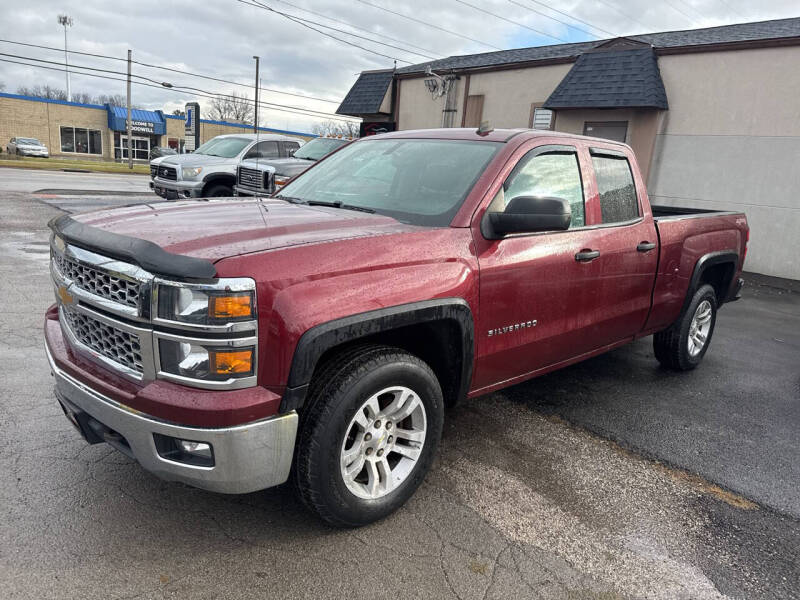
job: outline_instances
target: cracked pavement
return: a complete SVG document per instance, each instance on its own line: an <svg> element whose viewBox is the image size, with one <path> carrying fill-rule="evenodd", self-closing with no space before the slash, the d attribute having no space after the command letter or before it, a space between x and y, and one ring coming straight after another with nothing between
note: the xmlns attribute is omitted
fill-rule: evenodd
<svg viewBox="0 0 800 600"><path fill-rule="evenodd" d="M460 405L447 415L440 454L424 485L402 510L382 522L354 531L331 530L307 514L288 486L241 496L219 495L156 479L129 459L105 445L87 446L66 420L54 398L41 333L43 313L53 299L47 268L47 221L60 211L23 193L4 193L0 201L0 362L6 370L0 381L0 583L3 598L326 598L688 598L796 598L800 593L800 510L789 493L786 506L749 490L747 477L740 489L735 474L716 481L714 468L701 474L679 455L625 436L625 432L578 408L568 385L583 377L580 396L610 410L620 393L658 398L667 382L647 372L615 384L609 379L592 391L592 380L602 380L598 365L632 366L653 358L649 338L540 382L535 381ZM795 365L793 389L780 380L762 382L762 392L797 403L800 347L791 343L777 347L775 360ZM723 337L736 324L722 313L711 354L730 351ZM724 359L711 364L719 380L737 379ZM673 396L686 392L672 380ZM667 418L649 427L670 427ZM796 451L797 438L786 443Z"/></svg>

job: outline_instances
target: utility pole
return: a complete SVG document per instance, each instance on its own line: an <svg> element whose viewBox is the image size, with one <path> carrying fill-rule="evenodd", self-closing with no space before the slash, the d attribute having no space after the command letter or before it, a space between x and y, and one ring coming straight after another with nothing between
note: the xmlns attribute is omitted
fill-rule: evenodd
<svg viewBox="0 0 800 600"><path fill-rule="evenodd" d="M127 56L127 118L126 122L127 128L127 139L128 161L129 169L133 169L133 159L132 136L131 104L131 74L132 52L129 48Z"/></svg>
<svg viewBox="0 0 800 600"><path fill-rule="evenodd" d="M254 133L258 133L258 127L259 119L258 121L259 98L259 70L260 56L253 56L256 62L255 89L255 99L254 122Z"/></svg>
<svg viewBox="0 0 800 600"><path fill-rule="evenodd" d="M67 28L72 26L74 22L70 16L66 15L58 15L57 20L58 23L64 27L64 36L65 40L64 47L66 70L66 82L67 100L72 101L71 94L70 77L67 42Z"/></svg>

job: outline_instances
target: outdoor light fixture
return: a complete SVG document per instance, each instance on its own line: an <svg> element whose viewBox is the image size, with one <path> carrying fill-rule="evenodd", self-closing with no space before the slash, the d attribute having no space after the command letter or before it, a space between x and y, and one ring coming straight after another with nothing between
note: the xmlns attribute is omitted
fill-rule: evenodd
<svg viewBox="0 0 800 600"><path fill-rule="evenodd" d="M431 78L429 79L425 79L424 81L426 88L432 95L436 95L439 87L439 83L438 79Z"/></svg>

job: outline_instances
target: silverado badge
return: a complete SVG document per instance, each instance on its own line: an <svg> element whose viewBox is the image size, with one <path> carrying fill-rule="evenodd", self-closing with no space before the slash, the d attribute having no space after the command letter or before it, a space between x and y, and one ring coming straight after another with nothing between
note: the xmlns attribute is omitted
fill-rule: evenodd
<svg viewBox="0 0 800 600"><path fill-rule="evenodd" d="M488 330L488 336L493 336L500 335L517 331L521 329L530 328L534 327L538 324L537 320L531 320L527 321L505 326L496 328Z"/></svg>

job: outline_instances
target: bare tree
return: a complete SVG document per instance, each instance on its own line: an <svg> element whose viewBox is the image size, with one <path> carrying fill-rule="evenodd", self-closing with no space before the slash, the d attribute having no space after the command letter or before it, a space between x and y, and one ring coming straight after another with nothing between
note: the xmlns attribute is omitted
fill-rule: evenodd
<svg viewBox="0 0 800 600"><path fill-rule="evenodd" d="M87 92L72 92L72 101L74 102L86 104L91 104L95 103L95 97L91 94Z"/></svg>
<svg viewBox="0 0 800 600"><path fill-rule="evenodd" d="M97 96L97 104L105 104L107 103L113 106L126 106L127 100L125 96L121 94L115 94L111 95L101 95Z"/></svg>
<svg viewBox="0 0 800 600"><path fill-rule="evenodd" d="M67 93L62 89L53 87L48 84L43 86L37 85L30 88L23 86L17 89L17 93L22 95L45 98L48 99L67 100Z"/></svg>
<svg viewBox="0 0 800 600"><path fill-rule="evenodd" d="M322 136L341 136L351 138L355 138L359 137L360 131L360 124L352 121L341 121L328 120L315 123L312 127L312 133Z"/></svg>
<svg viewBox="0 0 800 600"><path fill-rule="evenodd" d="M180 109L176 109L170 114L177 116L185 117L185 111L184 111Z"/></svg>
<svg viewBox="0 0 800 600"><path fill-rule="evenodd" d="M235 90L229 94L217 96L211 100L210 114L211 118L218 120L225 120L243 123L252 123L254 116L254 103L244 94L238 94Z"/></svg>

